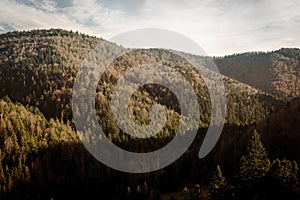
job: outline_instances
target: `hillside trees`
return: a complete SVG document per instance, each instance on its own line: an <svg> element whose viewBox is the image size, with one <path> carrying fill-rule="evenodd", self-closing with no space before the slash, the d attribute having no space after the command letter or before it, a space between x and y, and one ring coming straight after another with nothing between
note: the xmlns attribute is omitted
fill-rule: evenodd
<svg viewBox="0 0 300 200"><path fill-rule="evenodd" d="M231 179L232 185L226 180L222 173L220 166L218 164L216 171L213 175L209 187L209 195L210 199L263 199L271 199L275 198L284 199L296 199L300 197L299 188L299 170L297 162L285 159L281 160L277 158L271 163L268 158L266 150L256 130L255 129L250 138L245 152L240 161L240 166L236 176Z"/></svg>
<svg viewBox="0 0 300 200"><path fill-rule="evenodd" d="M260 191L263 187L264 183L264 179L270 167L270 162L267 156L267 153L260 139L260 136L255 129L253 134L249 140L245 154L242 157L240 163L240 167L238 175L237 175L239 195L246 196L250 199L257 199L261 195Z"/></svg>
<svg viewBox="0 0 300 200"><path fill-rule="evenodd" d="M233 188L225 178L222 173L220 166L218 165L216 170L208 187L209 187L209 199L214 200L219 200L232 199L234 196Z"/></svg>

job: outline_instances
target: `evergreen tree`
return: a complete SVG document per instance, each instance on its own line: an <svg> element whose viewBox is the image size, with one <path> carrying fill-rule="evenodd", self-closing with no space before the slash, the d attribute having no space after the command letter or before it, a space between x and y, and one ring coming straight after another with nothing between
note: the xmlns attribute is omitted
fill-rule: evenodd
<svg viewBox="0 0 300 200"><path fill-rule="evenodd" d="M184 200L191 200L191 196L190 191L186 186L183 190L183 192Z"/></svg>
<svg viewBox="0 0 300 200"><path fill-rule="evenodd" d="M267 153L260 139L260 136L255 129L249 141L245 153L242 157L240 161L240 165L239 172L237 176L238 195L242 196L241 198L253 199L257 199L261 195L263 195L264 189L264 178L268 171L270 167L270 162L267 156Z"/></svg>
<svg viewBox="0 0 300 200"><path fill-rule="evenodd" d="M149 193L149 188L147 182L145 181L142 188L142 191L145 198L146 200L149 196L150 192Z"/></svg>
<svg viewBox="0 0 300 200"><path fill-rule="evenodd" d="M184 200L200 200L201 196L199 195L201 195L200 191L201 193L200 187L197 183L194 187L195 188L188 189L186 186L183 190L183 192Z"/></svg>
<svg viewBox="0 0 300 200"><path fill-rule="evenodd" d="M232 188L226 180L222 173L220 166L218 165L216 170L214 174L211 182L209 185L209 198L213 200L218 199L231 199L233 196Z"/></svg>
<svg viewBox="0 0 300 200"><path fill-rule="evenodd" d="M201 196L200 197L201 194L200 185L196 184L193 189L191 196L191 199L194 200L200 200Z"/></svg>
<svg viewBox="0 0 300 200"><path fill-rule="evenodd" d="M135 199L139 200L137 199L143 199L143 195L140 185L138 185L135 193Z"/></svg>
<svg viewBox="0 0 300 200"><path fill-rule="evenodd" d="M131 188L128 186L127 188L126 195L126 199L129 200L132 198Z"/></svg>
<svg viewBox="0 0 300 200"><path fill-rule="evenodd" d="M270 185L269 191L269 195L275 198L295 199L295 198L298 194L298 199L299 197L299 190L298 171L299 171L297 163L295 161L285 160L287 159L282 160L276 159L273 163L270 169L267 177L268 185Z"/></svg>

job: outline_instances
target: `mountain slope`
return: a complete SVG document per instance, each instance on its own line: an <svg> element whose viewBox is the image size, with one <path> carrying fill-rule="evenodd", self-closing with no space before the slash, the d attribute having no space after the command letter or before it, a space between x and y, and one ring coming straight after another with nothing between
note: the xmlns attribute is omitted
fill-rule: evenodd
<svg viewBox="0 0 300 200"><path fill-rule="evenodd" d="M102 41L101 39L67 31L55 29L49 30L40 30L25 32L13 32L0 35L0 81L2 86L0 92L0 96L8 95L12 101L16 101L38 107L47 118L54 117L61 117L61 110L68 110L65 119L70 119L71 115L69 111L71 90L77 71L83 60L92 48Z"/></svg>
<svg viewBox="0 0 300 200"><path fill-rule="evenodd" d="M259 52L239 54L228 56L216 58L214 60L220 71L223 74L237 80L248 84L254 87L275 95L286 100L290 100L296 97L300 96L300 49L294 48L295 49L282 48L282 49L275 51L265 53L263 52Z"/></svg>
<svg viewBox="0 0 300 200"><path fill-rule="evenodd" d="M63 148L61 146L68 146L68 144L78 143L79 139L70 126L57 121L52 120L48 121L37 108L29 107L25 108L22 104L13 104L8 98L0 99L0 195L1 199L5 197L3 195L37 183L42 189L44 181L59 180L59 176L63 174L56 172L56 177L51 174L56 170L52 163L54 161L59 165L63 165L64 161L69 157L72 149L67 147Z"/></svg>
<svg viewBox="0 0 300 200"><path fill-rule="evenodd" d="M100 124L114 144L133 152L147 152L161 148L169 142L176 131L180 105L172 92L164 87L149 84L134 93L129 110L137 124L147 124L150 106L157 102L165 106L170 118L163 130L158 136L145 139L137 139L121 132L116 126L110 111L109 100L113 87L126 70L147 63L158 62L178 70L190 83L198 96L198 100L201 111L201 124L194 142L181 158L168 167L155 172L143 174L129 174L116 171L102 164L88 153L78 138L72 123L71 100L73 84L78 70L89 51L104 40L63 30L52 29L23 32L13 32L0 35L0 98L0 135L0 199L65 199L92 198L97 195L103 199L128 199L128 191L135 195L137 188L143 189L145 184L149 193L178 191L183 185L195 183L207 185L208 175L217 164L221 164L223 169L233 178L233 167L237 165L248 137L249 128L257 127L266 141L268 151L275 157L286 156L291 159L298 158L298 139L299 103L293 102L286 108L271 116L267 122L260 122L283 105L283 99L271 86L276 83L268 70L259 72L268 58L265 54L256 62L256 54L245 60L245 63L253 63L258 66L251 72L247 83L238 81L239 78L224 76L228 110L224 129L218 143L212 152L205 159L197 159L199 149L209 123L210 111L209 95L203 80L194 70L186 70L190 65L183 59L163 49L138 49L119 58L114 62L99 81L96 97L96 106ZM276 78L283 74L282 79L278 79L278 85L286 80L285 76L289 76L297 71L297 64L294 71L287 67L286 74L279 70ZM240 65L241 71L249 70L239 55L235 55L242 61L232 69L237 77ZM292 90L297 96L297 87L293 88L292 82L281 91L289 94ZM282 59L283 66L288 65L287 59ZM145 79L149 78L142 74L134 74ZM251 79L262 75L259 80ZM284 58L293 56L283 54ZM203 59L198 56L194 56L195 59ZM291 81L296 78L291 75ZM10 96L11 100L4 96ZM234 59L234 63L239 63Z"/></svg>
<svg viewBox="0 0 300 200"><path fill-rule="evenodd" d="M13 32L0 35L1 40L0 47L0 82L2 86L0 92L0 97L8 95L12 101L20 102L25 105L37 106L47 118L57 118L65 121L72 120L71 103L71 97L73 84L79 68L91 49L104 40L80 34L57 29L50 30L40 30L25 32ZM262 120L272 110L280 105L281 101L262 91L245 84L224 76L227 98L228 111L227 114L227 123L231 124L242 125L250 124ZM135 50L131 54L119 59L114 62L114 69L108 70L107 74L102 81L106 82L106 89L102 86L98 88L98 97L103 99L96 102L105 104L106 101L103 94L112 89L113 85L126 69L146 63L159 62L175 68L181 67L186 69L187 63L166 50L152 49L154 50ZM190 82L198 93L199 100L201 108L204 112L201 119L205 127L209 122L210 104L206 86L201 78L197 78L193 72L181 70L181 72ZM145 97L153 97L154 93L149 88L142 91L138 92L138 99L142 99ZM172 98L167 98L170 100L164 102L165 105L176 110ZM136 108L138 116L143 114L145 108ZM165 90L157 89L163 96L170 95ZM104 111L102 117L109 116L108 111ZM142 105L142 107L149 108L149 105ZM148 121L144 117L141 121ZM155 98L150 101L156 101Z"/></svg>
<svg viewBox="0 0 300 200"><path fill-rule="evenodd" d="M258 125L259 130L263 133L265 143L274 158L279 157L284 157L289 159L293 159L300 160L300 126L299 121L300 123L300 99L298 98L288 103L285 107L279 110L268 117L268 119Z"/></svg>

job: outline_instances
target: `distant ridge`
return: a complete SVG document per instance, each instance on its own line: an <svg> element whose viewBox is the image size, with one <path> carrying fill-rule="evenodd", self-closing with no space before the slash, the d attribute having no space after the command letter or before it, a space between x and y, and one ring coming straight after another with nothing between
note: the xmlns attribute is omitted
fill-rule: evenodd
<svg viewBox="0 0 300 200"><path fill-rule="evenodd" d="M222 57L215 58L214 60L218 67L221 73L232 78L237 80L248 84L254 87L273 94L281 98L289 100L300 96L300 49L296 48L282 48L276 51L266 52L257 52L238 54Z"/></svg>

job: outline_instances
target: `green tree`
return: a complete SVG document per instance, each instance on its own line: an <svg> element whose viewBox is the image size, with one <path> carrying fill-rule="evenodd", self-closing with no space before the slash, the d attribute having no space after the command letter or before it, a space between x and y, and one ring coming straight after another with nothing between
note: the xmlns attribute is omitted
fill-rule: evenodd
<svg viewBox="0 0 300 200"><path fill-rule="evenodd" d="M145 181L142 188L143 196L144 194L145 198L148 198L150 193L148 185L146 181Z"/></svg>
<svg viewBox="0 0 300 200"><path fill-rule="evenodd" d="M216 170L209 185L209 198L213 200L218 199L231 199L233 196L232 188L226 180L226 179L223 175L220 166L218 165Z"/></svg>
<svg viewBox="0 0 300 200"><path fill-rule="evenodd" d="M189 189L186 187L183 189L183 194L184 200L191 200L191 194L189 193L191 193Z"/></svg>
<svg viewBox="0 0 300 200"><path fill-rule="evenodd" d="M196 184L193 189L192 191L191 198L193 200L200 200L201 196L200 197L201 194L200 185Z"/></svg>
<svg viewBox="0 0 300 200"><path fill-rule="evenodd" d="M267 153L262 143L259 135L255 129L248 143L247 148L245 153L242 157L240 161L240 166L237 178L238 191L238 195L243 196L240 198L249 199L257 199L263 193L264 187L264 180L265 176L269 170L270 166L270 162L267 156Z"/></svg>
<svg viewBox="0 0 300 200"><path fill-rule="evenodd" d="M128 186L127 188L126 195L126 199L128 199L128 200L132 198L131 188Z"/></svg>
<svg viewBox="0 0 300 200"><path fill-rule="evenodd" d="M140 185L138 185L135 193L135 199L142 199L143 197L143 195Z"/></svg>
<svg viewBox="0 0 300 200"><path fill-rule="evenodd" d="M201 195L200 185L197 184L193 187L195 188L190 188L189 190L186 186L183 190L183 192L184 200L200 200L201 198L200 194Z"/></svg>
<svg viewBox="0 0 300 200"><path fill-rule="evenodd" d="M270 185L270 191L269 189L270 196L279 198L292 199L298 194L298 198L299 196L299 188L298 171L299 171L297 163L295 161L285 160L287 159L282 160L276 159L272 164L267 177L268 185Z"/></svg>

